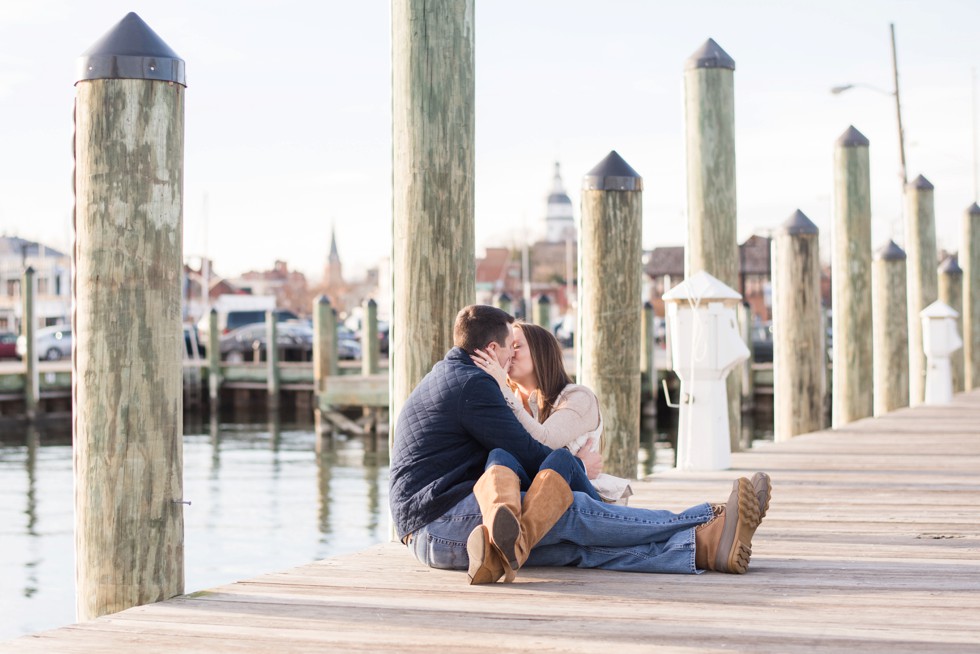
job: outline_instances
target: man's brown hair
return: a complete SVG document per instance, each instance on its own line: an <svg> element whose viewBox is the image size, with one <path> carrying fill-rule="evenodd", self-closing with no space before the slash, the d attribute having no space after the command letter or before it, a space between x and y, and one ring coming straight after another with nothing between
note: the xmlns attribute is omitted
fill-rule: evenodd
<svg viewBox="0 0 980 654"><path fill-rule="evenodd" d="M461 310L457 315L454 323L453 332L454 346L458 347L471 354L477 349L483 349L492 341L504 346L514 320L513 316L502 310L489 305L469 305Z"/></svg>
<svg viewBox="0 0 980 654"><path fill-rule="evenodd" d="M565 387L572 382L564 367L562 349L556 337L547 330L535 324L519 322L514 326L521 329L525 337L538 387L537 400L539 412L538 419L542 423L548 418L556 407L558 396Z"/></svg>

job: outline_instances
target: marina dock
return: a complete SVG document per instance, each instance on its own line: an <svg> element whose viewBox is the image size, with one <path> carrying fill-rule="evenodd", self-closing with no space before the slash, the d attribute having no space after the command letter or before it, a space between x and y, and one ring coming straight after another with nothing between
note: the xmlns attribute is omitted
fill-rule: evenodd
<svg viewBox="0 0 980 654"><path fill-rule="evenodd" d="M465 573L427 569L415 561L401 544L389 544L128 610L83 623L0 643L0 652L295 652L350 651L582 652L715 651L976 651L980 642L980 408L980 390L958 395L949 406L906 409L778 443L764 443L733 456L732 470L708 473L667 471L635 484L631 505L679 510L704 500L720 501L727 497L733 479L762 469L771 473L774 487L771 507L753 542L754 554L748 575L647 575L564 568L522 570L514 585L467 586Z"/></svg>

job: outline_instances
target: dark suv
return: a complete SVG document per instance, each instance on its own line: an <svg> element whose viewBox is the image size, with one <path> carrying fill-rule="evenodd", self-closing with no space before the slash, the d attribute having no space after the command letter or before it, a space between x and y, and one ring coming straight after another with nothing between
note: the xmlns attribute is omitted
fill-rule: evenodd
<svg viewBox="0 0 980 654"><path fill-rule="evenodd" d="M232 310L227 313L225 326L222 333L228 333L242 326L255 323L265 323L266 310ZM275 309L276 323L281 322L298 319L297 315L291 311Z"/></svg>

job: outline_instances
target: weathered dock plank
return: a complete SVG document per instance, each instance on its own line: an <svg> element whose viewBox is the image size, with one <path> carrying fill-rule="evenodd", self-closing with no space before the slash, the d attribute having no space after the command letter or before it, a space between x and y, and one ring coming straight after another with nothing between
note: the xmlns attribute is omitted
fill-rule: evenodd
<svg viewBox="0 0 980 654"><path fill-rule="evenodd" d="M980 391L959 395L950 407L920 407L851 423L845 429L815 433L733 454L733 470L711 473L664 473L635 485L634 505L679 509L703 499L719 500L726 496L733 478L762 468L775 480L771 509L755 539L752 565L747 575L648 575L572 569L526 569L514 584L468 587L464 573L430 570L416 563L400 544L384 544L353 555L338 557L0 644L0 652L83 652L126 651L156 652L379 651L557 652L740 651L976 651L980 646L980 450Z"/></svg>

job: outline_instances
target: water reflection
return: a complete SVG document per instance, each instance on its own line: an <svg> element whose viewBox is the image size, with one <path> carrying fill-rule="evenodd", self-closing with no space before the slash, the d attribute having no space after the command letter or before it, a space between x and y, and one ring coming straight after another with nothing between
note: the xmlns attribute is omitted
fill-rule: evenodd
<svg viewBox="0 0 980 654"><path fill-rule="evenodd" d="M26 535L32 539L37 539L40 535L37 529L37 479L36 474L38 449L40 444L40 434L36 427L32 426L27 428L25 465L27 477L26 509L25 514L27 518L25 529ZM25 563L26 573L23 594L25 598L32 598L38 590L38 569L42 561L39 548L35 553L35 557Z"/></svg>

